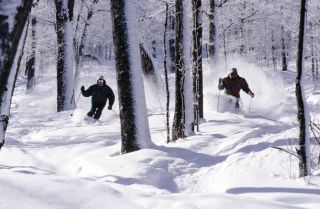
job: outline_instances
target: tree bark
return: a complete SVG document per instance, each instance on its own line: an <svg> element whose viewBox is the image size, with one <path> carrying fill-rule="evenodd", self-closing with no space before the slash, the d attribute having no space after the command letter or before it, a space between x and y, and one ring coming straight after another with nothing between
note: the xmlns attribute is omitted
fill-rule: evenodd
<svg viewBox="0 0 320 209"><path fill-rule="evenodd" d="M176 69L174 65L175 61L175 44L176 46L175 37L175 27L176 29L175 22L175 16L171 13L175 13L174 12L170 12L168 25L169 31L168 29L169 47L168 53L169 55L169 63L168 63L170 67L169 68L170 72L175 72Z"/></svg>
<svg viewBox="0 0 320 209"><path fill-rule="evenodd" d="M282 71L286 71L288 70L287 65L287 54L286 50L287 51L286 47L285 36L284 26L281 26L281 36L282 34L281 41L282 49L281 53L282 61Z"/></svg>
<svg viewBox="0 0 320 209"><path fill-rule="evenodd" d="M143 45L144 44L139 44L140 52L141 61L143 74L146 76L155 76L155 72L154 65L150 56L146 51Z"/></svg>
<svg viewBox="0 0 320 209"><path fill-rule="evenodd" d="M176 81L175 88L176 86L175 103L175 109L173 125L172 130L172 140L175 141L179 138L185 138L185 114L184 91L184 87L185 69L185 65L183 57L183 0L176 0L176 19L175 23L176 29L176 40L175 53Z"/></svg>
<svg viewBox="0 0 320 209"><path fill-rule="evenodd" d="M27 93L31 93L33 90L35 82L35 69L36 51L36 29L37 21L35 17L32 17L31 26L31 54L26 64L26 70L25 74L27 75L27 90L26 88Z"/></svg>
<svg viewBox="0 0 320 209"><path fill-rule="evenodd" d="M194 124L197 128L197 131L199 131L199 118L203 118L203 86L202 63L202 25L201 4L201 0L192 0L193 26L193 53L192 51L193 59L193 86L194 108L194 117L195 121Z"/></svg>
<svg viewBox="0 0 320 209"><path fill-rule="evenodd" d="M303 78L304 71L303 73L304 67L304 53L306 18L306 14L307 0L301 0L300 20L299 27L298 53L297 56L297 66L296 89L296 98L298 110L298 114L297 115L299 123L299 148L297 149L297 153L299 157L299 176L302 177L306 176L310 174L310 152L309 123L309 119L310 119L309 115L308 108L304 94L304 88L301 83Z"/></svg>
<svg viewBox="0 0 320 209"><path fill-rule="evenodd" d="M167 50L168 52L167 45L167 39L168 21L168 3L166 3L166 14L164 28L164 36L163 40L164 54L164 61L163 59L164 65L165 84L166 88L166 120L167 138L167 143L171 142L170 141L170 113L169 109L170 105L170 94L168 77L167 62Z"/></svg>
<svg viewBox="0 0 320 209"><path fill-rule="evenodd" d="M140 60L138 55L139 49L138 43L133 38L135 29L133 25L128 25L128 19L134 20L134 17L128 17L128 10L132 11L133 8L132 3L127 0L111 0L111 12L113 27L113 37L114 45L117 76L118 95L120 114L121 136L122 145L121 150L122 153L127 153L138 150L141 148L148 147L152 145L150 137L148 121L146 114L146 106L144 94Z"/></svg>
<svg viewBox="0 0 320 209"><path fill-rule="evenodd" d="M20 40L27 20L31 10L32 2L27 0L22 0L20 5L18 8L14 7L6 7L6 9L1 8L7 6L0 2L0 11L6 10L7 14L14 14L15 21L12 26L7 15L0 14L0 80L0 134L0 150L3 145L5 141L5 134L9 120L11 100L15 83L16 73L17 67L14 62L19 45ZM9 29L12 27L12 30Z"/></svg>
<svg viewBox="0 0 320 209"><path fill-rule="evenodd" d="M273 69L276 70L277 68L277 59L276 52L276 48L275 43L276 45L275 41L274 32L272 29L271 35L272 47L271 46L272 53L272 57Z"/></svg>
<svg viewBox="0 0 320 209"><path fill-rule="evenodd" d="M316 80L315 65L315 56L314 41L314 37L313 33L316 31L313 30L313 26L311 22L310 23L310 28L311 34L310 38L311 56L311 70L313 82L317 81Z"/></svg>
<svg viewBox="0 0 320 209"><path fill-rule="evenodd" d="M57 44L57 111L59 112L73 109L75 101L74 96L74 84L73 61L73 37L72 32L73 10L74 0L55 0L56 12L56 22Z"/></svg>
<svg viewBox="0 0 320 209"><path fill-rule="evenodd" d="M213 64L218 62L218 51L219 45L218 47L217 28L217 23L216 25L217 19L216 21L217 15L217 9L215 0L210 0L209 5L209 15L208 13L209 21L209 41L208 48L209 58Z"/></svg>

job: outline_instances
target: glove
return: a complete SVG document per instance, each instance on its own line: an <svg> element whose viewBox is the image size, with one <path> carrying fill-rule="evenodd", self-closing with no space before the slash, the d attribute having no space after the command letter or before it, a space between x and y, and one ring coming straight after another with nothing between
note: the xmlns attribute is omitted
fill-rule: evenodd
<svg viewBox="0 0 320 209"><path fill-rule="evenodd" d="M254 97L254 93L250 91L249 94L252 98Z"/></svg>
<svg viewBox="0 0 320 209"><path fill-rule="evenodd" d="M81 86L81 91L84 91L85 89L85 87L83 86Z"/></svg>
<svg viewBox="0 0 320 209"><path fill-rule="evenodd" d="M112 110L112 106L108 106L108 110Z"/></svg>

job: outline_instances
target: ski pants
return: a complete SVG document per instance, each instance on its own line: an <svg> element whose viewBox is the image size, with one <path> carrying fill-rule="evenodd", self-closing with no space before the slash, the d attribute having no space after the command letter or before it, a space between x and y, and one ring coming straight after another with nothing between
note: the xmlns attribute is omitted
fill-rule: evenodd
<svg viewBox="0 0 320 209"><path fill-rule="evenodd" d="M230 95L229 102L232 103L234 102L234 107L237 109L241 108L240 107L240 98L232 96L233 95Z"/></svg>
<svg viewBox="0 0 320 209"><path fill-rule="evenodd" d="M98 120L99 119L106 104L106 102L99 103L92 101L92 103L91 110L86 114L90 117L92 117Z"/></svg>

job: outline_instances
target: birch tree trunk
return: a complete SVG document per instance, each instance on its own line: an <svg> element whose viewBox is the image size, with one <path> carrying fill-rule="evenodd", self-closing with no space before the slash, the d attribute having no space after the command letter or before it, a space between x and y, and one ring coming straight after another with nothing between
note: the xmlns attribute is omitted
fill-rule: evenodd
<svg viewBox="0 0 320 209"><path fill-rule="evenodd" d="M298 110L299 132L300 130L299 137L299 148L297 149L297 153L299 157L299 176L302 177L310 175L310 147L309 126L310 118L309 114L308 105L307 106L305 95L303 83L304 71L304 57L306 22L307 4L307 0L301 0L300 20L299 31L298 51L297 58L297 66L296 89L296 98Z"/></svg>
<svg viewBox="0 0 320 209"><path fill-rule="evenodd" d="M59 112L73 109L75 101L74 96L74 84L73 61L73 30L72 26L73 18L73 14L74 0L55 0L56 12L56 22L57 44L57 111Z"/></svg>
<svg viewBox="0 0 320 209"><path fill-rule="evenodd" d="M117 76L118 95L120 114L121 136L122 145L121 150L122 153L127 153L152 146L149 129L148 119L146 113L146 103L145 99L141 66L141 62L137 37L136 30L136 19L134 16L134 6L131 0L111 0L111 11L113 32L113 36Z"/></svg>
<svg viewBox="0 0 320 209"><path fill-rule="evenodd" d="M11 100L14 88L17 72L17 53L20 42L24 29L26 21L31 11L32 1L26 0L22 0L18 2L0 1L0 12L1 10L0 19L0 81L0 150L3 145L5 141L5 135L7 127L9 120ZM12 25L10 19L12 18L15 20Z"/></svg>
<svg viewBox="0 0 320 209"><path fill-rule="evenodd" d="M192 27L190 24L192 20L192 16L188 15L192 13L192 7L191 0L183 0L183 10L182 14L183 22L183 42L182 40L183 46L183 53L182 57L184 61L184 78L183 86L184 94L185 118L185 135L188 136L195 134L193 128L194 120L193 92L192 83L192 31L190 30Z"/></svg>

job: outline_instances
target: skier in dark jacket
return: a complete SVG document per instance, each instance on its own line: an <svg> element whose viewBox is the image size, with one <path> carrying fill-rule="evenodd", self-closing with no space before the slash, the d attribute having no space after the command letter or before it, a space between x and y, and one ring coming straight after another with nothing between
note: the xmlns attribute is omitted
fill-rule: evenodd
<svg viewBox="0 0 320 209"><path fill-rule="evenodd" d="M99 119L106 104L107 100L109 100L108 110L112 110L112 106L114 102L115 98L114 94L111 88L107 85L106 86L106 82L103 77L104 76L100 76L97 81L97 84L90 86L86 91L84 86L81 87L81 91L83 96L88 97L92 96L91 104L92 103L91 109L87 114L87 116L92 117L97 120Z"/></svg>
<svg viewBox="0 0 320 209"><path fill-rule="evenodd" d="M220 79L219 82L218 89L221 90L225 89L225 93L235 98L236 99L235 106L237 108L239 108L240 91L241 89L253 98L254 96L254 94L250 89L245 79L239 76L236 68L232 68L232 72L226 77L224 79Z"/></svg>

